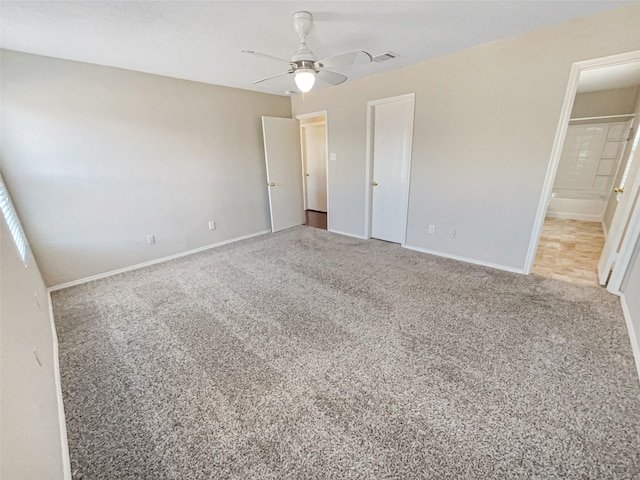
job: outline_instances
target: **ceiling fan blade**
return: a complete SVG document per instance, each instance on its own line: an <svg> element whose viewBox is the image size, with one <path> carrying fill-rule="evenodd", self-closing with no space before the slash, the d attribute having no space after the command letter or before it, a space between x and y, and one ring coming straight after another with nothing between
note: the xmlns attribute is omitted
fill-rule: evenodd
<svg viewBox="0 0 640 480"><path fill-rule="evenodd" d="M254 85L276 77L287 75L292 73L291 69L290 71L280 73L263 78L252 82Z"/></svg>
<svg viewBox="0 0 640 480"><path fill-rule="evenodd" d="M343 83L347 80L347 76L337 73L322 69L317 72L316 77L329 84L336 85Z"/></svg>
<svg viewBox="0 0 640 480"><path fill-rule="evenodd" d="M358 64L364 64L371 63L372 59L371 55L364 51L353 51L332 56L321 60L317 62L319 67L332 68L336 68Z"/></svg>
<svg viewBox="0 0 640 480"><path fill-rule="evenodd" d="M277 57L263 53L255 51L247 50L243 50L242 52L273 60L290 64L292 63L288 60Z"/></svg>

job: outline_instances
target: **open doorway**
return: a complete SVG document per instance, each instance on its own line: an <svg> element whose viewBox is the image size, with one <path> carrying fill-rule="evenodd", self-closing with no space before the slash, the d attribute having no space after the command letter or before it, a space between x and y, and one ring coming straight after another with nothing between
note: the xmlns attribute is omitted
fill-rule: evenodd
<svg viewBox="0 0 640 480"><path fill-rule="evenodd" d="M563 111L564 122L560 125L545 189L546 204L537 224L538 246L529 268L533 273L581 284L595 285L605 284L613 264L612 259L618 251L630 213L629 197L635 195L631 192L624 198L625 185L636 170L638 160L634 161L640 115L640 51L637 55L629 54L624 58L613 58L609 63L594 61L592 65L574 66Z"/></svg>
<svg viewBox="0 0 640 480"><path fill-rule="evenodd" d="M328 220L328 179L327 173L328 160L326 112L318 112L296 117L300 124L300 133L302 164L304 205L306 225L327 230Z"/></svg>

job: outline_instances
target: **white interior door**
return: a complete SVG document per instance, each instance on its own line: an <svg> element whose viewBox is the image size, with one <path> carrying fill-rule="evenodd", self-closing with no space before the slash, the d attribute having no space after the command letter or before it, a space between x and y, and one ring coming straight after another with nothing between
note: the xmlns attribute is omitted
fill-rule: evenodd
<svg viewBox="0 0 640 480"><path fill-rule="evenodd" d="M306 203L306 209L323 212L327 212L327 183L326 160L327 153L326 142L326 126L323 124L315 124L311 123L303 126L305 181Z"/></svg>
<svg viewBox="0 0 640 480"><path fill-rule="evenodd" d="M300 140L298 121L294 119L262 116L262 120L265 154L272 232L276 232L284 229L303 224L305 220L303 203Z"/></svg>
<svg viewBox="0 0 640 480"><path fill-rule="evenodd" d="M623 177L622 191L618 192L614 191L618 196L619 201L614 213L609 231L598 264L598 272L599 282L602 286L606 284L610 273L617 260L618 254L626 233L627 233L627 227L639 194L640 184L640 163L637 152L638 142L640 138L640 132L636 132L635 138L627 162L627 172ZM617 285L610 285L610 291L617 291L620 285L621 276L616 274Z"/></svg>
<svg viewBox="0 0 640 480"><path fill-rule="evenodd" d="M379 239L404 244L405 240L412 139L414 108L414 97L411 95L372 103L373 139L372 143L373 155L372 170L371 237Z"/></svg>

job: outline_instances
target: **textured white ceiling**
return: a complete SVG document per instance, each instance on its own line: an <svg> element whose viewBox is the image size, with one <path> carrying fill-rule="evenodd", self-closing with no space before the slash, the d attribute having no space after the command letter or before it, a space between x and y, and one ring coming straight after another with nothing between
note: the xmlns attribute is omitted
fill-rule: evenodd
<svg viewBox="0 0 640 480"><path fill-rule="evenodd" d="M306 10L314 15L314 26L308 38L308 45L319 58L356 49L366 50L374 56L391 50L402 57L387 62L356 66L340 71L352 79L367 76L466 48L619 6L630 2L616 1L373 1L5 1L0 2L1 48L228 86L278 94L295 89L291 76L253 86L251 81L280 72L283 64L241 53L243 49L256 50L289 59L298 46L298 39L292 27L291 16L295 11ZM318 82L317 88L326 88Z"/></svg>

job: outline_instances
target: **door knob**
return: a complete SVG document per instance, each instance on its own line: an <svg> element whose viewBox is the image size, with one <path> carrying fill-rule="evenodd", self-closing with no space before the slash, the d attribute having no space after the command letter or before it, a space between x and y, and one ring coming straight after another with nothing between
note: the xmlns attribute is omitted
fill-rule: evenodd
<svg viewBox="0 0 640 480"><path fill-rule="evenodd" d="M305 174L307 177L310 176L308 173Z"/></svg>
<svg viewBox="0 0 640 480"><path fill-rule="evenodd" d="M270 183L269 181L268 186L273 187L271 186L275 186L275 183L271 182Z"/></svg>
<svg viewBox="0 0 640 480"><path fill-rule="evenodd" d="M617 193L622 193L624 192L624 188L616 187L615 189L614 187L614 192Z"/></svg>
<svg viewBox="0 0 640 480"><path fill-rule="evenodd" d="M374 187L378 185L378 183L374 181L372 182L372 186L374 186Z"/></svg>

